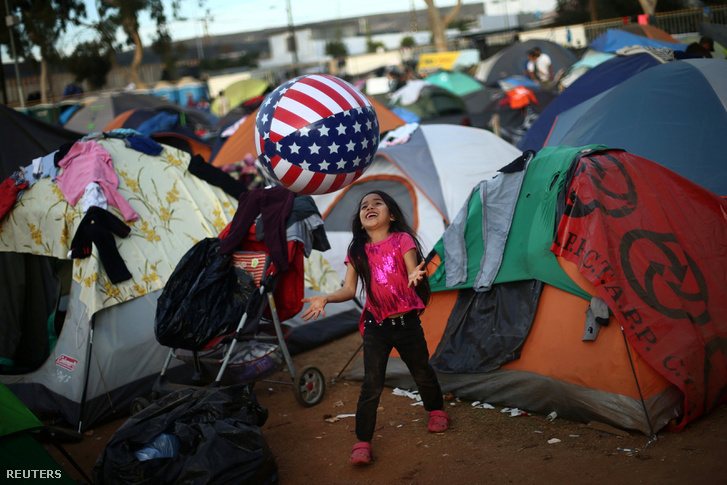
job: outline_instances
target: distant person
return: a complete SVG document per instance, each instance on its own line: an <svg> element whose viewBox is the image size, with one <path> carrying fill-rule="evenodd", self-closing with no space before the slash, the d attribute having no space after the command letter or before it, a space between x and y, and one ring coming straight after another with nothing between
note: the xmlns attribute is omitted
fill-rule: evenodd
<svg viewBox="0 0 727 485"><path fill-rule="evenodd" d="M527 75L533 80L548 90L553 86L554 76L554 72L551 59L548 55L542 52L539 47L535 47L528 52Z"/></svg>
<svg viewBox="0 0 727 485"><path fill-rule="evenodd" d="M693 42L687 46L685 50L687 53L699 56L706 58L712 58L711 52L705 47L697 42Z"/></svg>
<svg viewBox="0 0 727 485"><path fill-rule="evenodd" d="M405 86L407 82L405 74L401 72L398 68L394 67L389 70L387 74L389 81L389 89L391 93L395 92Z"/></svg>
<svg viewBox="0 0 727 485"><path fill-rule="evenodd" d="M225 116L229 112L230 104L229 100L226 96L224 90L221 90L217 99L217 104L218 116L221 117Z"/></svg>
<svg viewBox="0 0 727 485"><path fill-rule="evenodd" d="M710 56L708 57L712 57L711 52L714 52L714 39L708 36L702 36L699 41L699 45L700 45L705 48L708 52L710 52Z"/></svg>

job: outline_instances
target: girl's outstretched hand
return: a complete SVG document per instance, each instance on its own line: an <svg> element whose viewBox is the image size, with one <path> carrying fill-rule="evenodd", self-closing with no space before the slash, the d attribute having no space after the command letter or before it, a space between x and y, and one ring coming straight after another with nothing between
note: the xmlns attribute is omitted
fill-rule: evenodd
<svg viewBox="0 0 727 485"><path fill-rule="evenodd" d="M424 269L425 261L422 261L408 276L408 287L416 287L421 280L422 280L426 273Z"/></svg>
<svg viewBox="0 0 727 485"><path fill-rule="evenodd" d="M304 321L307 321L311 318L317 319L321 315L325 318L325 313L324 308L327 303L327 300L325 296L318 295L302 299L302 302L307 303L311 303L310 307L301 315Z"/></svg>

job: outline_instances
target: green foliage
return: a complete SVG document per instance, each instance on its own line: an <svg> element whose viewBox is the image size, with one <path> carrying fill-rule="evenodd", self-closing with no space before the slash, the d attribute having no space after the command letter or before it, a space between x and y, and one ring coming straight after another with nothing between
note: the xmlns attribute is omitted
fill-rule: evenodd
<svg viewBox="0 0 727 485"><path fill-rule="evenodd" d="M375 53L380 48L385 48L384 42L368 40L367 43L367 52L370 53Z"/></svg>
<svg viewBox="0 0 727 485"><path fill-rule="evenodd" d="M349 54L346 45L342 41L338 40L334 40L326 43L325 48L325 54L330 56L334 58L345 57Z"/></svg>
<svg viewBox="0 0 727 485"><path fill-rule="evenodd" d="M98 41L79 43L71 55L65 58L63 63L68 71L74 75L76 83L81 83L87 81L92 91L103 88L106 83L106 78L112 67L108 54L104 50L104 46Z"/></svg>
<svg viewBox="0 0 727 485"><path fill-rule="evenodd" d="M415 46L416 44L415 39L411 36L406 36L402 38L400 46L404 48L411 48Z"/></svg>

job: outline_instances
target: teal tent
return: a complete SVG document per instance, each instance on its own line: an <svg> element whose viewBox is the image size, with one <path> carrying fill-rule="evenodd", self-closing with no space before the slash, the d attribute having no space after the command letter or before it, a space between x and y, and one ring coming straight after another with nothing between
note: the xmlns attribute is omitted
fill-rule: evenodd
<svg viewBox="0 0 727 485"><path fill-rule="evenodd" d="M22 478L22 483L50 483L73 484L77 482L70 479L54 459L36 438L45 426L4 384L0 383L0 467L5 471L3 477L7 479Z"/></svg>

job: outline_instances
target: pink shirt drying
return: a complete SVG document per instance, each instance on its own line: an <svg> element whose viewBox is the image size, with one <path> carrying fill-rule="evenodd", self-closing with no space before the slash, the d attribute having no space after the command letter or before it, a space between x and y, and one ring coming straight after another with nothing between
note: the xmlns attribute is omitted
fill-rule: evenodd
<svg viewBox="0 0 727 485"><path fill-rule="evenodd" d="M113 161L108 151L95 141L77 141L59 163L59 167L63 169L56 179L56 183L70 205L75 206L83 195L86 188L90 183L95 182L100 186L109 204L119 209L126 221L136 220L139 216L117 190L118 186L118 178L113 166Z"/></svg>
<svg viewBox="0 0 727 485"><path fill-rule="evenodd" d="M408 288L408 275L404 255L407 251L417 248L413 239L408 233L395 232L382 241L374 244L366 244L365 248L371 271L371 290L376 306L371 305L371 298L367 298L365 310L369 310L378 323L390 315L416 309L424 309L425 305L416 293L415 288ZM346 263L351 260L347 256Z"/></svg>

